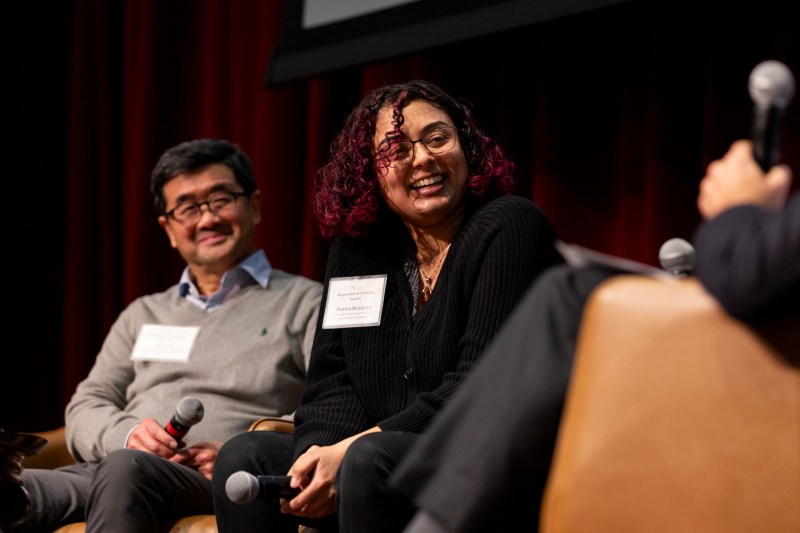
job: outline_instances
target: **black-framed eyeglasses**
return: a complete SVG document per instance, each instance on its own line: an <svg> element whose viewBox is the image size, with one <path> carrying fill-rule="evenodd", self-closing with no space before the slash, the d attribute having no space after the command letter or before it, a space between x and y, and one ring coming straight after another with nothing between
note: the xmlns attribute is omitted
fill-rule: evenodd
<svg viewBox="0 0 800 533"><path fill-rule="evenodd" d="M433 155L442 153L448 151L454 147L457 139L456 128L448 126L440 126L420 139L414 141L408 140L398 141L388 140L386 145L379 148L376 154L376 158L384 163L389 167L395 168L406 165L413 160L415 147L416 143L421 143L429 154Z"/></svg>
<svg viewBox="0 0 800 533"><path fill-rule="evenodd" d="M172 217L176 221L184 225L191 225L199 221L202 215L202 207L206 206L211 213L217 216L224 216L232 213L237 199L243 196L250 196L245 192L218 191L210 194L205 201L199 202L194 202L188 201L180 203L175 207L163 215L168 218Z"/></svg>

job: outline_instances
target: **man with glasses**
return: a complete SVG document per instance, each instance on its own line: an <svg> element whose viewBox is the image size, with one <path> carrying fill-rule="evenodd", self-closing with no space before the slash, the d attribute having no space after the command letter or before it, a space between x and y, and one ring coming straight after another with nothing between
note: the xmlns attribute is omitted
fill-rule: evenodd
<svg viewBox="0 0 800 533"><path fill-rule="evenodd" d="M246 430L257 417L291 417L299 403L316 324L322 284L271 268L263 251L256 248L255 235L260 218L261 193L256 188L249 159L240 149L226 140L204 139L181 143L163 153L152 174L151 185L159 220L173 246L187 263L179 283L163 292L139 298L123 311L108 335L88 377L78 387L66 410L66 443L78 463L55 470L24 470L21 478L30 495L31 509L10 531L50 531L66 523L86 520L88 532L150 532L163 530L168 522L193 514L213 514L210 477L218 451L224 441ZM179 402L188 395L201 400L205 416L182 438L175 438L164 428Z"/></svg>

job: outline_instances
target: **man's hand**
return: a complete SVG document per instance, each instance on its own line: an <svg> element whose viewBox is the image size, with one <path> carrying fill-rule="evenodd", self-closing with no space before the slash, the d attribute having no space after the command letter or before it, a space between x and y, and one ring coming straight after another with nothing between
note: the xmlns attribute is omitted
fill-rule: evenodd
<svg viewBox="0 0 800 533"><path fill-rule="evenodd" d="M211 442L204 441L195 444L189 447L177 450L170 460L194 469L201 473L205 477L210 481L212 477L213 464L223 443L221 442Z"/></svg>
<svg viewBox="0 0 800 533"><path fill-rule="evenodd" d="M733 143L728 152L720 159L709 164L706 175L701 182L697 203L700 214L706 219L712 218L724 211L737 205L752 204L768 210L777 211L782 209L787 199L792 177L790 169L784 165L776 165L765 175L753 157L751 141L740 140Z"/></svg>
<svg viewBox="0 0 800 533"><path fill-rule="evenodd" d="M136 426L129 436L127 441L126 448L139 450L151 453L164 458L169 459L174 455L176 449L184 444L177 442L154 418L145 418Z"/></svg>

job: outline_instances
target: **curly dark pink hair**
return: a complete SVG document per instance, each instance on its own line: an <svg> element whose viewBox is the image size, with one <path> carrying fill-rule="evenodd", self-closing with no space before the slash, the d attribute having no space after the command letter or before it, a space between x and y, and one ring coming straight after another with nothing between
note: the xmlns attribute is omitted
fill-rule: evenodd
<svg viewBox="0 0 800 533"><path fill-rule="evenodd" d="M390 216L388 210L380 208L384 204L379 185L373 146L376 122L379 111L388 106L392 106L397 130L403 123L402 110L412 101L423 100L444 111L450 116L457 130L461 147L465 155L469 176L467 184L469 194L472 198L485 200L513 192L514 183L514 163L504 157L501 147L480 129L467 103L458 101L430 82L416 80L409 82L381 87L368 94L348 116L332 144L330 159L317 173L317 186L313 201L314 210L323 236L329 238L339 235L364 236L384 216Z"/></svg>

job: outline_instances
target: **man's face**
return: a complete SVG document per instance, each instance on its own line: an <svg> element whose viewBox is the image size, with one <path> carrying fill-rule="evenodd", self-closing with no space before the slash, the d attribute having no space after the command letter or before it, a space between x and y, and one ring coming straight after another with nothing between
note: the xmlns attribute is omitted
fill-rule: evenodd
<svg viewBox="0 0 800 533"><path fill-rule="evenodd" d="M256 191L249 197L238 195L227 208L215 213L206 205L201 206L199 219L191 223L180 222L172 216L165 215L159 216L159 224L165 229L171 244L188 264L193 273L215 273L220 275L236 265L255 251L255 228L260 219L260 192ZM221 164L213 164L195 173L180 174L165 183L163 190L167 213L183 204L205 202L209 196L220 192L241 193L242 189L230 168Z"/></svg>

